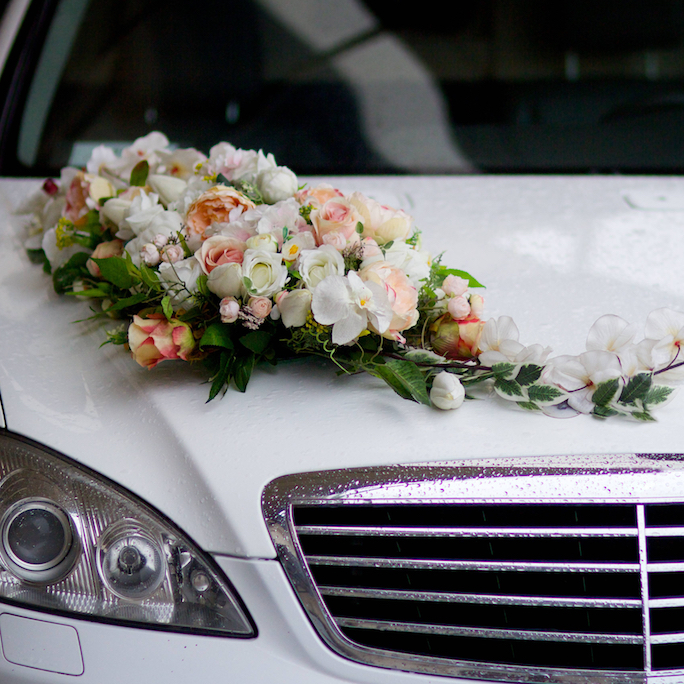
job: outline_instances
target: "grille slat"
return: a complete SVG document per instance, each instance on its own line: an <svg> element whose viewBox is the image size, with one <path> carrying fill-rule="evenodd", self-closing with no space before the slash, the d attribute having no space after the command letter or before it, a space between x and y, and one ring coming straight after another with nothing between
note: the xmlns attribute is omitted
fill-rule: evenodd
<svg viewBox="0 0 684 684"><path fill-rule="evenodd" d="M540 596L517 596L495 595L461 594L433 592L422 592L398 590L319 586L320 593L325 596L335 596L353 598L364 598L389 599L428 602L462 603L488 605L505 605L588 608L622 608L626 607L641 608L641 601L637 599L571 598ZM684 606L684 598L678 603L673 603L669 600L664 600L662 605L673 606Z"/></svg>
<svg viewBox="0 0 684 684"><path fill-rule="evenodd" d="M408 623L349 618L336 618L337 625L346 628L376 630L390 632L404 632L420 634L484 638L485 639L511 639L523 641L547 641L571 643L604 644L626 644L639 645L643 643L643 637L638 635L610 634L598 634L563 632L549 632L514 630L495 629L491 628L484 629L452 625L441 625L417 623Z"/></svg>
<svg viewBox="0 0 684 684"><path fill-rule="evenodd" d="M416 559L361 557L327 556L316 556L307 556L307 562L313 566L340 566L408 569L461 570L500 572L512 571L523 572L549 572L622 573L631 573L638 572L640 568L639 564L633 563L546 563L524 562L483 561Z"/></svg>

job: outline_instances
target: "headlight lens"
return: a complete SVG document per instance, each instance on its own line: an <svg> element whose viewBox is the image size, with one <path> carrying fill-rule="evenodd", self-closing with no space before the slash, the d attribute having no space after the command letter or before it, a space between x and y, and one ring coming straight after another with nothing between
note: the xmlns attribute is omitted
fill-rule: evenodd
<svg viewBox="0 0 684 684"><path fill-rule="evenodd" d="M80 614L105 620L123 621L187 631L247 637L255 635L251 621L228 581L210 559L181 532L135 496L94 473L34 443L3 432L0 436L0 599L18 602L29 607Z"/></svg>

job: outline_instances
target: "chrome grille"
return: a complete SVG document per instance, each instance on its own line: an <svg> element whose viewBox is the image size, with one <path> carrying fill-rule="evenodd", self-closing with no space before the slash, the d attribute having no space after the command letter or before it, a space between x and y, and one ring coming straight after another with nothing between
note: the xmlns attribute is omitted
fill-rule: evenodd
<svg viewBox="0 0 684 684"><path fill-rule="evenodd" d="M635 483L675 476L664 489L684 485L679 469L665 473L662 462L642 457L640 468L564 469L544 467L474 468L472 463L445 468L401 469L407 483L374 471L353 471L342 474L314 474L275 481L264 498L269 524L287 572L320 635L336 651L361 662L411 671L506 681L613 682L684 681L684 502L632 496ZM585 496L573 498L543 496L560 481L585 490ZM538 486L540 497L519 497L530 477ZM491 489L490 497L457 496L472 493L473 477L480 493ZM616 487L617 496L605 498L605 481ZM620 496L622 481L630 482L630 496ZM507 496L501 497L502 479L507 486Z"/></svg>

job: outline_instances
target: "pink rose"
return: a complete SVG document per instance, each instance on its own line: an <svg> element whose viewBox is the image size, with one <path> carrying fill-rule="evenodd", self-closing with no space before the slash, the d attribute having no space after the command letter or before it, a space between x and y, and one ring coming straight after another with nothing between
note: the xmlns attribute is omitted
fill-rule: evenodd
<svg viewBox="0 0 684 684"><path fill-rule="evenodd" d="M240 305L234 297L225 297L220 301L219 311L222 323L232 323L237 320L240 309Z"/></svg>
<svg viewBox="0 0 684 684"><path fill-rule="evenodd" d="M447 309L454 320L466 319L471 314L471 308L467 299L461 295L451 298L448 302Z"/></svg>
<svg viewBox="0 0 684 684"><path fill-rule="evenodd" d="M357 224L361 221L361 217L357 210L345 198L335 198L327 201L320 209L313 210L310 215L313 226L317 245L324 245L324 236L329 233L337 232L343 236L347 244L354 243L360 241L360 237L356 230Z"/></svg>
<svg viewBox="0 0 684 684"><path fill-rule="evenodd" d="M384 287L386 291L393 315L388 329L382 336L401 342L405 341L400 333L416 324L420 315L417 310L418 298L418 293L416 289L402 270L389 264L385 261L378 261L363 269L359 273L360 278L364 281L374 282Z"/></svg>
<svg viewBox="0 0 684 684"><path fill-rule="evenodd" d="M149 369L154 368L159 362L169 359L179 359L187 360L190 353L194 349L195 341L189 325L177 319L167 320L163 314L151 314L145 319L135 314L128 330L128 342L133 357L137 363Z"/></svg>
<svg viewBox="0 0 684 684"><path fill-rule="evenodd" d="M89 196L89 187L90 183L86 180L84 173L79 171L73 179L66 193L66 202L64 212L64 216L73 222L75 222L89 211L86 200Z"/></svg>
<svg viewBox="0 0 684 684"><path fill-rule="evenodd" d="M92 254L90 259L86 262L86 267L92 276L98 278L102 275L99 266L91 259L102 259L117 256L121 256L123 252L123 241L119 239L116 239L111 241L98 244Z"/></svg>
<svg viewBox="0 0 684 684"><path fill-rule="evenodd" d="M479 343L484 325L484 322L476 318L471 318L457 321L453 319L450 313L446 313L435 321L431 327L431 344L435 352L450 359L461 360L476 358L479 353Z"/></svg>
<svg viewBox="0 0 684 684"><path fill-rule="evenodd" d="M270 313L272 308L272 303L269 297L251 297L249 300L247 305L252 314L258 318L263 319L267 317Z"/></svg>
<svg viewBox="0 0 684 684"><path fill-rule="evenodd" d="M254 203L245 196L232 188L220 185L210 189L198 197L189 207L186 220L187 228L189 234L203 237L207 228L213 223L228 223L238 218L242 212L255 207Z"/></svg>
<svg viewBox="0 0 684 684"><path fill-rule="evenodd" d="M209 238L204 241L201 248L194 254L199 262L203 272L207 275L219 265L230 263L236 263L241 264L243 261L246 244L235 238L218 235Z"/></svg>
<svg viewBox="0 0 684 684"><path fill-rule="evenodd" d="M468 288L469 283L466 279L452 275L448 275L443 281L441 289L448 295L456 296L457 297L465 294Z"/></svg>

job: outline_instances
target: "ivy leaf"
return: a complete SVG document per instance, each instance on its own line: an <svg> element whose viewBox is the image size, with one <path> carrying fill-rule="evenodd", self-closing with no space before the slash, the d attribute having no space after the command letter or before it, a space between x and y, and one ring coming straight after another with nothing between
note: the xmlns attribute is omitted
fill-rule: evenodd
<svg viewBox="0 0 684 684"><path fill-rule="evenodd" d="M245 392L256 362L256 356L253 354L249 354L248 356L244 357L235 356L233 366L233 379L237 388L241 392Z"/></svg>
<svg viewBox="0 0 684 684"><path fill-rule="evenodd" d="M495 381L495 389L507 397L524 396L522 389L516 381L512 379L508 379L501 377L497 377Z"/></svg>
<svg viewBox="0 0 684 684"><path fill-rule="evenodd" d="M272 334L261 330L256 330L246 334L240 338L240 343L249 350L257 354L263 354L268 347L272 339Z"/></svg>
<svg viewBox="0 0 684 684"><path fill-rule="evenodd" d="M173 315L173 311L170 300L170 298L168 295L163 297L161 301L161 305L162 311L167 320L170 321Z"/></svg>
<svg viewBox="0 0 684 684"><path fill-rule="evenodd" d="M233 353L225 350L220 353L219 367L212 379L212 384L207 402L207 403L213 400L218 394L230 381L231 362L233 358Z"/></svg>
<svg viewBox="0 0 684 684"><path fill-rule="evenodd" d="M427 388L425 375L411 362L403 360L391 360L383 364L377 365L371 373L382 379L398 394L404 398L426 405L430 405L430 401Z"/></svg>
<svg viewBox="0 0 684 684"><path fill-rule="evenodd" d="M614 378L598 384L592 398L593 403L599 406L606 406L612 401L619 388L619 378Z"/></svg>
<svg viewBox="0 0 684 684"><path fill-rule="evenodd" d="M516 379L519 385L524 386L532 385L541 375L542 367L534 364L522 365Z"/></svg>
<svg viewBox="0 0 684 684"><path fill-rule="evenodd" d="M656 420L649 412L645 410L645 411L634 412L630 414L634 419L644 422L656 422Z"/></svg>
<svg viewBox="0 0 684 684"><path fill-rule="evenodd" d="M675 389L672 387L661 385L655 385L650 390L644 399L644 405L656 405L665 402Z"/></svg>
<svg viewBox="0 0 684 684"><path fill-rule="evenodd" d="M533 402L517 402L517 406L526 410L533 411L541 411L541 407L535 403Z"/></svg>
<svg viewBox="0 0 684 684"><path fill-rule="evenodd" d="M134 279L130 272L125 258L113 256L100 259L92 259L99 266L102 278L122 289L130 289L134 284Z"/></svg>
<svg viewBox="0 0 684 684"><path fill-rule="evenodd" d="M145 159L136 164L132 170L130 178L130 186L144 187L146 184L149 173L149 163Z"/></svg>
<svg viewBox="0 0 684 684"><path fill-rule="evenodd" d="M563 396L563 392L559 389L550 385L541 384L539 385L533 385L528 388L528 396L531 401L543 403L550 403Z"/></svg>
<svg viewBox="0 0 684 684"><path fill-rule="evenodd" d="M619 398L619 403L630 404L634 404L636 400L644 400L648 394L652 384L652 373L639 373L629 379L622 391Z"/></svg>
<svg viewBox="0 0 684 684"><path fill-rule="evenodd" d="M602 405L596 405L593 410L592 414L598 417L602 418L613 417L611 416L621 415L620 412L608 406Z"/></svg>
<svg viewBox="0 0 684 684"><path fill-rule="evenodd" d="M492 371L494 375L498 379L509 379L513 372L515 368L514 364L502 362L492 365Z"/></svg>
<svg viewBox="0 0 684 684"><path fill-rule="evenodd" d="M214 323L206 329L199 343L200 348L207 346L221 347L230 350L234 349L234 345L230 335L229 325L221 323Z"/></svg>

